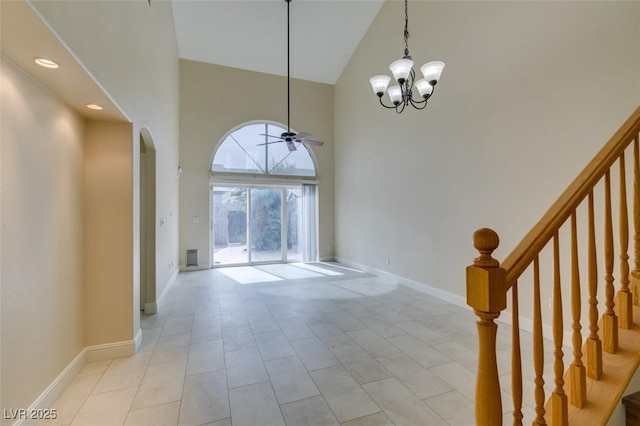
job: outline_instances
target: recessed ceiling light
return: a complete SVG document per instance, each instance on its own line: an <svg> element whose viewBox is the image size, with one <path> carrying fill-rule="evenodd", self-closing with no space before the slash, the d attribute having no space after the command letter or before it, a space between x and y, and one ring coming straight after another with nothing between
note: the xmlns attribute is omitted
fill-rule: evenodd
<svg viewBox="0 0 640 426"><path fill-rule="evenodd" d="M102 110L103 108L102 106L95 104L86 104L86 107L93 110Z"/></svg>
<svg viewBox="0 0 640 426"><path fill-rule="evenodd" d="M34 62L39 65L46 68L56 69L60 66L57 63L49 59L39 57L35 57L34 59L33 57Z"/></svg>

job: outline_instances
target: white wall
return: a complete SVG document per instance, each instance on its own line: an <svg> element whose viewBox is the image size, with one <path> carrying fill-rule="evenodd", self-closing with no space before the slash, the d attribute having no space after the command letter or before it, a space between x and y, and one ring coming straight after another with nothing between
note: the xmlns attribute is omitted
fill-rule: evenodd
<svg viewBox="0 0 640 426"><path fill-rule="evenodd" d="M462 296L465 292L465 268L477 254L470 239L476 228L491 227L500 234L501 244L495 256L502 260L636 107L640 100L639 2L409 2L410 52L418 67L429 60L443 60L447 66L429 106L423 111L405 111L401 116L380 106L367 81L374 74L388 73L388 64L402 55L403 2L386 2L339 80L335 89L336 244L338 256Z"/></svg>

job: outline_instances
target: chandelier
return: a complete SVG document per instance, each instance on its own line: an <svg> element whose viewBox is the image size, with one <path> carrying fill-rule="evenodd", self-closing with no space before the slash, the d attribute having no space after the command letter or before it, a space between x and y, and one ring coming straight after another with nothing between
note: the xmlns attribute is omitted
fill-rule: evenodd
<svg viewBox="0 0 640 426"><path fill-rule="evenodd" d="M415 79L416 75L413 69L413 60L409 54L408 43L409 36L408 25L408 0L405 0L405 21L404 34L405 48L403 57L391 63L389 68L398 84L388 87L391 79L388 75L376 75L369 80L374 92L378 97L381 105L386 108L395 109L397 113L401 113L408 105L412 105L415 109L425 109L428 99L432 96L435 86L439 80L445 65L442 61L432 61L423 65L420 70L424 78ZM389 106L384 103L382 98L386 91L393 106ZM413 91L414 85L422 99L413 99Z"/></svg>

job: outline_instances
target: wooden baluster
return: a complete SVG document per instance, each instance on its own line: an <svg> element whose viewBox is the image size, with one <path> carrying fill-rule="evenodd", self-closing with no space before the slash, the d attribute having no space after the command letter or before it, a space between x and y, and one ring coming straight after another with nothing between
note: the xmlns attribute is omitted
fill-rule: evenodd
<svg viewBox="0 0 640 426"><path fill-rule="evenodd" d="M477 323L479 343L478 354L478 368L475 398L475 417L477 426L493 426L502 424L502 405L496 354L496 344L497 326L494 321L506 307L506 271L499 267L499 262L490 255L499 246L499 237L494 231L486 228L475 232L473 236L474 247L480 252L480 256L474 260L474 264L468 267L466 271L467 291L467 302L474 310L479 319Z"/></svg>
<svg viewBox="0 0 640 426"><path fill-rule="evenodd" d="M634 227L634 267L631 276L633 298L635 306L639 304L640 282L640 143L639 138L637 135L634 141L634 192L633 197Z"/></svg>
<svg viewBox="0 0 640 426"><path fill-rule="evenodd" d="M613 231L611 205L610 170L605 173L605 272L605 302L606 310L603 316L603 347L606 352L611 353L615 353L618 348L618 319L614 311L615 302L614 301L614 295L615 291L614 287L613 266L614 260L613 237Z"/></svg>
<svg viewBox="0 0 640 426"><path fill-rule="evenodd" d="M517 282L513 284L511 291L512 293L512 374L512 394L514 407L513 414L513 426L521 426L523 417L522 408L522 379L521 356L521 352L519 328L519 311L518 286Z"/></svg>
<svg viewBox="0 0 640 426"><path fill-rule="evenodd" d="M598 283L597 260L596 242L595 237L594 198L593 191L590 191L588 198L588 268L589 310L589 327L590 333L587 342L587 362L588 368L587 373L589 378L599 381L602 376L602 345L598 333L599 329L598 322L598 308L597 291Z"/></svg>
<svg viewBox="0 0 640 426"><path fill-rule="evenodd" d="M617 296L616 303L619 320L619 327L626 329L630 329L633 325L633 300L632 295L629 289L629 260L628 249L629 229L627 203L625 155L623 151L619 159L620 181L619 185L620 189L619 222L620 246L620 287Z"/></svg>
<svg viewBox="0 0 640 426"><path fill-rule="evenodd" d="M545 400L544 380L543 376L544 370L544 349L542 325L539 264L539 257L536 255L533 265L533 284L534 290L533 313L533 358L535 378L534 381L535 385L534 394L536 416L532 424L535 425L546 425L544 404Z"/></svg>
<svg viewBox="0 0 640 426"><path fill-rule="evenodd" d="M563 376L564 372L563 353L562 349L563 339L563 324L560 267L559 242L558 231L555 231L553 239L554 251L554 274L553 297L553 327L555 388L552 394L552 413L553 425L568 425L568 413L567 396L563 390L564 382Z"/></svg>
<svg viewBox="0 0 640 426"><path fill-rule="evenodd" d="M586 371L582 361L582 340L580 319L581 315L581 296L578 257L577 226L577 216L575 210L571 217L571 262L572 266L571 275L571 295L572 317L573 321L572 326L573 331L572 338L574 360L570 367L571 387L571 403L581 409L586 401Z"/></svg>

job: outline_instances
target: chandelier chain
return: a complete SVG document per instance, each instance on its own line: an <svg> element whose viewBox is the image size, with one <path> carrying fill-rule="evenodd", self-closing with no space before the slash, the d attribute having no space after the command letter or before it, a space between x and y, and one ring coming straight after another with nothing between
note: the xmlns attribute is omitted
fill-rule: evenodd
<svg viewBox="0 0 640 426"><path fill-rule="evenodd" d="M409 56L408 41L408 40L410 36L408 29L408 0L405 0L405 25L404 32L405 50L404 52L405 56Z"/></svg>

